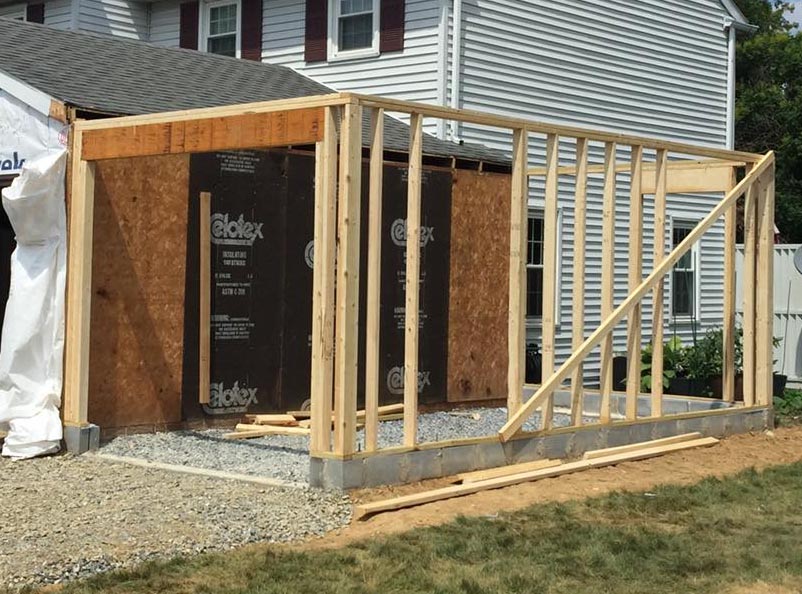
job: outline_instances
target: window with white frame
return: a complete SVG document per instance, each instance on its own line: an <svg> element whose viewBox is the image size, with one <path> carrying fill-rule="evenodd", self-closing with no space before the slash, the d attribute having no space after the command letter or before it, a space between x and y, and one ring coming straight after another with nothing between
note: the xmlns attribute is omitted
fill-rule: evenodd
<svg viewBox="0 0 802 594"><path fill-rule="evenodd" d="M211 2L206 4L203 17L204 42L202 46L207 52L232 57L238 57L240 46L240 36L239 15L240 9L239 2L228 1Z"/></svg>
<svg viewBox="0 0 802 594"><path fill-rule="evenodd" d="M699 242L696 242L693 247L681 257L672 270L671 285L671 309L673 317L677 318L696 319L699 314L698 301L699 277ZM672 247L676 247L696 228L697 222L678 220L674 219L672 223Z"/></svg>
<svg viewBox="0 0 802 594"><path fill-rule="evenodd" d="M527 249L527 261L526 266L527 274L526 315L530 318L541 318L543 310L543 248L544 222L541 214L530 212L528 218Z"/></svg>
<svg viewBox="0 0 802 594"><path fill-rule="evenodd" d="M330 0L329 53L330 58L345 57L356 57L378 54L379 40L379 0Z"/></svg>

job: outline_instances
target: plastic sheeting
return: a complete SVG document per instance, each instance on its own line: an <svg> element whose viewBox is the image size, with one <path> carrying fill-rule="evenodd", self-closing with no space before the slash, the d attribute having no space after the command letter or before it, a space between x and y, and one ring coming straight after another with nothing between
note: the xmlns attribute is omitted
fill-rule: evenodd
<svg viewBox="0 0 802 594"><path fill-rule="evenodd" d="M17 458L27 458L59 451L62 435L62 428L59 412L62 378L64 338L64 304L66 269L66 218L64 195L66 151L55 151L35 160L26 162L20 176L2 192L2 202L16 235L17 247L11 257L11 287L4 320L0 345L0 427L8 431L2 451L2 455Z"/></svg>

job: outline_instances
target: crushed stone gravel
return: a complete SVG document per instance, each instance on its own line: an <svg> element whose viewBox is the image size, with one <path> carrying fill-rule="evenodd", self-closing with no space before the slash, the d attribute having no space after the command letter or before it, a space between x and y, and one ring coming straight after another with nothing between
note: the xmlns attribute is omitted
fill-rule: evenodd
<svg viewBox="0 0 802 594"><path fill-rule="evenodd" d="M309 467L309 446L307 437L275 436L244 440L226 440L222 437L227 431L219 430L181 431L166 433L131 435L118 437L101 446L100 453L164 463L272 478L295 483L308 483ZM419 416L418 442L422 443L494 435L506 420L506 408L476 408L456 411L426 413ZM380 448L403 445L403 420L380 422L378 439ZM524 430L537 430L540 426L540 414L534 414L524 426ZM553 424L557 427L570 425L570 416L557 413ZM364 449L364 431L357 431L357 450ZM598 419L585 418L586 425Z"/></svg>
<svg viewBox="0 0 802 594"><path fill-rule="evenodd" d="M110 570L132 566L147 560L226 550L242 545L259 542L290 542L317 536L346 525L351 517L351 500L341 494L306 488L268 487L240 481L231 481L117 464L90 456L59 455L50 457L16 462L0 458L0 528L0 589L56 584Z"/></svg>

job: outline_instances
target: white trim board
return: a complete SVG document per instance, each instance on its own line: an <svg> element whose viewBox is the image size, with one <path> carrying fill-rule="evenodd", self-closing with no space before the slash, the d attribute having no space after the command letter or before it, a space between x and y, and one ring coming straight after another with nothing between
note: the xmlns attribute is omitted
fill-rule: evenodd
<svg viewBox="0 0 802 594"><path fill-rule="evenodd" d="M51 104L55 101L60 104L60 102L43 92L30 86L0 70L0 89L39 112L46 117L50 117Z"/></svg>

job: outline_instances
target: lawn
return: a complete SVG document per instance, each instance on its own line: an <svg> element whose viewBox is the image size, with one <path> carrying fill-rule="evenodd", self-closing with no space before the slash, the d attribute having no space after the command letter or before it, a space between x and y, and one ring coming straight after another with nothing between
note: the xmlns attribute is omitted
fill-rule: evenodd
<svg viewBox="0 0 802 594"><path fill-rule="evenodd" d="M765 582L769 584L802 584L802 463L772 468L762 473L751 471L723 480L709 479L689 487L662 487L650 493L622 493L562 504L545 504L514 513L481 518L463 518L445 525L367 541L336 550L296 551L267 546L168 562L147 564L134 571L109 574L65 587L64 593L270 593L491 593L506 592L562 594L711 593L728 592L730 586Z"/></svg>

